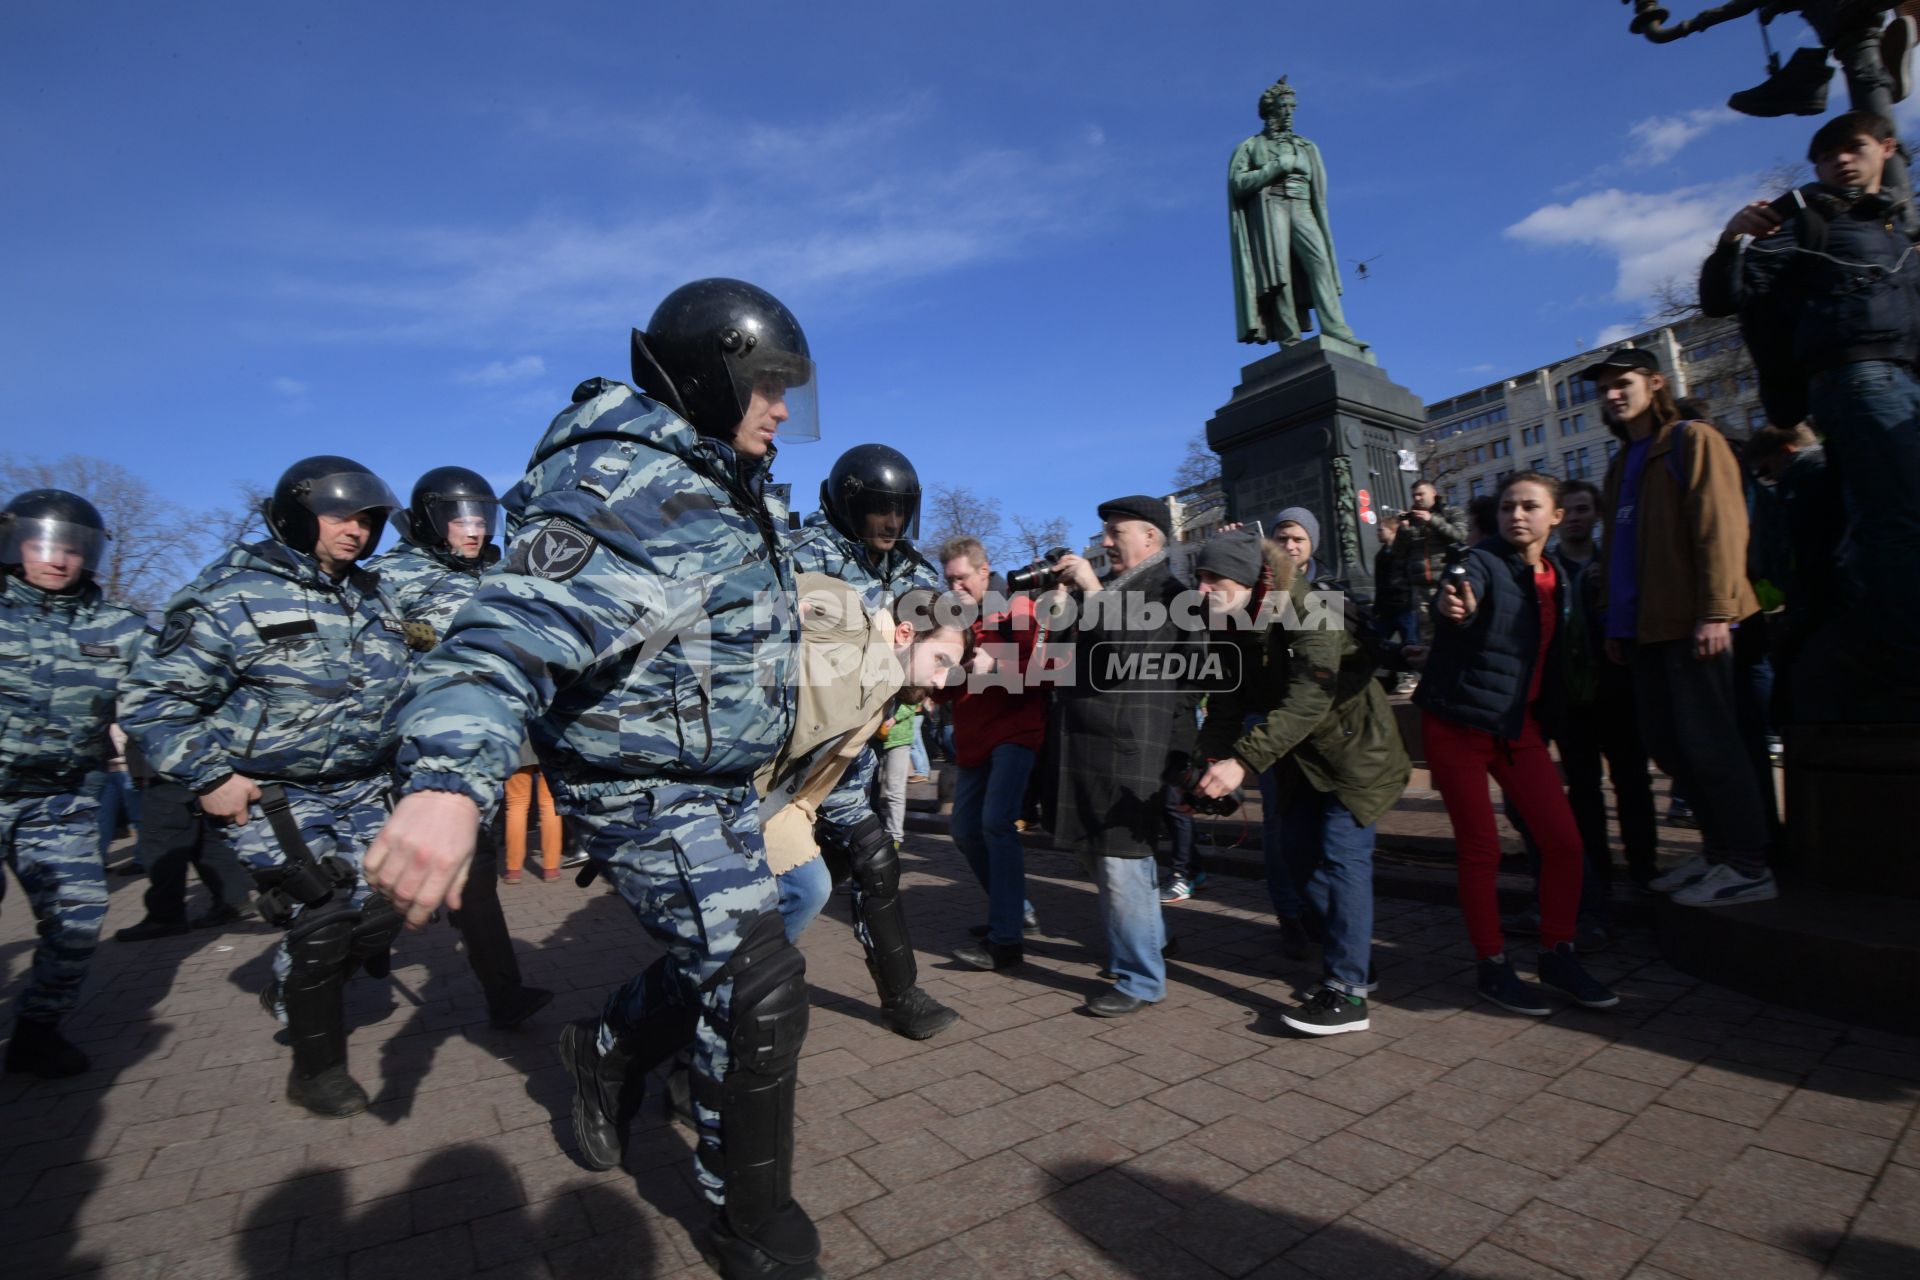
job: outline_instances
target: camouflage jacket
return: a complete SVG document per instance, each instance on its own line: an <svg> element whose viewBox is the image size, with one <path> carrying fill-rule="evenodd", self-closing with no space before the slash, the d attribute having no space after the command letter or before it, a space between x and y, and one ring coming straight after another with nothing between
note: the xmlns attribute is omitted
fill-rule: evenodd
<svg viewBox="0 0 1920 1280"><path fill-rule="evenodd" d="M825 520L824 513L815 512L801 529L788 535L796 573L821 573L855 586L868 609L890 608L899 595L914 587L923 586L943 591L945 583L940 573L909 541L901 540L876 567L870 550L861 542L847 537Z"/></svg>
<svg viewBox="0 0 1920 1280"><path fill-rule="evenodd" d="M663 779L744 787L790 736L794 702L790 678L796 642L791 561L762 493L770 460L748 465L664 407L618 383L595 378L582 385L539 443L525 478L502 499L512 532L507 553L417 672L401 715L400 789L459 791L487 808L517 764L523 732L530 737L547 777L563 802L641 790Z"/></svg>
<svg viewBox="0 0 1920 1280"><path fill-rule="evenodd" d="M489 544L478 559L469 561L403 541L400 545L368 562L365 568L379 575L380 587L397 606L405 623L426 623L436 639L447 631L454 617L475 592L484 570L499 559L498 550Z"/></svg>
<svg viewBox="0 0 1920 1280"><path fill-rule="evenodd" d="M159 775L202 793L236 772L259 781L330 783L360 778L387 765L393 747L395 710L404 687L409 658L399 614L372 574L359 568L335 584L312 559L271 540L233 547L170 601L159 636L143 652L122 689L119 720Z"/></svg>
<svg viewBox="0 0 1920 1280"><path fill-rule="evenodd" d="M134 657L146 624L139 613L104 599L98 587L90 583L74 593L45 592L11 573L0 579L0 796L66 795L82 789L90 772L103 769L110 754L107 729L113 720L115 693Z"/></svg>

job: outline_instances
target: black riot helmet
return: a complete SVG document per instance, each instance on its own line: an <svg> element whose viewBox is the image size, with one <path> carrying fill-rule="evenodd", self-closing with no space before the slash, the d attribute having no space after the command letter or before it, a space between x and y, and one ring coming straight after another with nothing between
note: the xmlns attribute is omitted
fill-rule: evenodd
<svg viewBox="0 0 1920 1280"><path fill-rule="evenodd" d="M880 444L861 444L845 452L836 461L821 488L821 504L829 522L841 533L854 540L865 540L871 533L867 526L868 515L896 514L902 517L895 537L916 535L921 490L916 471L910 461L896 449Z"/></svg>
<svg viewBox="0 0 1920 1280"><path fill-rule="evenodd" d="M680 286L661 302L644 330L632 333L632 367L636 385L649 396L679 413L702 434L729 441L744 417L756 386L772 395L784 393L788 416L777 432L782 440L815 440L819 435L817 381L806 338L794 315L776 298L754 285L734 279L710 278Z"/></svg>
<svg viewBox="0 0 1920 1280"><path fill-rule="evenodd" d="M375 551L385 519L400 506L389 487L368 468L350 459L333 455L318 455L296 462L283 473L262 510L268 528L275 540L300 553L312 555L319 537L318 516L341 518L372 510L379 517L359 558L363 559Z"/></svg>
<svg viewBox="0 0 1920 1280"><path fill-rule="evenodd" d="M90 577L100 563L109 534L97 509L86 499L67 491L56 489L36 489L17 496L0 513L0 565L21 567L28 552L47 561L76 555L80 558L80 573Z"/></svg>
<svg viewBox="0 0 1920 1280"><path fill-rule="evenodd" d="M498 498L485 478L470 469L448 465L428 471L415 483L403 525L396 515L396 524L413 543L428 550L452 554L448 528L459 520L463 531L479 532L485 545L497 537L500 506Z"/></svg>

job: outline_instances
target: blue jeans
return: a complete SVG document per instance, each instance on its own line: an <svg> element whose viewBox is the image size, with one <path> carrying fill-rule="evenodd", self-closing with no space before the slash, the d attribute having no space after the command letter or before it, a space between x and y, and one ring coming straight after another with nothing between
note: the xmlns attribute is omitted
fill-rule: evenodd
<svg viewBox="0 0 1920 1280"><path fill-rule="evenodd" d="M1306 904L1297 885L1312 874L1311 861L1304 873L1295 871L1284 837L1281 816L1277 809L1277 777L1274 769L1270 768L1256 777L1263 804L1261 843L1269 896L1277 916L1296 919L1305 914Z"/></svg>
<svg viewBox="0 0 1920 1280"><path fill-rule="evenodd" d="M1007 743L994 748L986 765L959 769L950 823L950 835L989 897L989 939L1004 946L1023 943L1022 917L1030 907L1025 895L1024 851L1016 825L1037 754L1027 747Z"/></svg>
<svg viewBox="0 0 1920 1280"><path fill-rule="evenodd" d="M807 862L775 877L779 896L778 909L783 918L786 937L791 942L797 942L801 934L825 906L833 890L833 879L824 857L817 856Z"/></svg>
<svg viewBox="0 0 1920 1280"><path fill-rule="evenodd" d="M1908 668L1920 662L1920 592L1914 591L1913 566L1920 561L1920 446L1920 382L1906 365L1870 361L1845 365L1816 374L1810 383L1809 405L1825 436L1827 457L1838 476L1848 520L1849 568L1872 603L1873 630Z"/></svg>
<svg viewBox="0 0 1920 1280"><path fill-rule="evenodd" d="M1149 1003L1161 1000L1165 993L1164 928L1155 860L1151 857L1130 858L1090 856L1082 859L1098 890L1102 922L1108 947L1108 969L1118 976L1114 987L1124 994Z"/></svg>
<svg viewBox="0 0 1920 1280"><path fill-rule="evenodd" d="M922 727L925 716L916 716L913 723L913 735L910 758L911 772L917 775L930 775L930 760L922 736Z"/></svg>
<svg viewBox="0 0 1920 1280"><path fill-rule="evenodd" d="M1376 825L1359 826L1351 812L1333 795L1301 785L1281 817L1281 837L1296 867L1311 870L1303 885L1310 907L1323 922L1325 931L1324 957L1328 986L1353 996L1366 993L1374 912L1372 878Z"/></svg>
<svg viewBox="0 0 1920 1280"><path fill-rule="evenodd" d="M1194 816L1182 810L1183 794L1179 788L1169 784L1163 788L1163 801L1170 844L1169 868L1171 875L1191 881L1205 871L1197 851Z"/></svg>
<svg viewBox="0 0 1920 1280"><path fill-rule="evenodd" d="M100 792L97 814L98 849L102 861L106 859L122 821L132 827L138 827L141 815L141 795L126 771L110 771L105 774L106 780ZM137 849L134 864L140 865Z"/></svg>

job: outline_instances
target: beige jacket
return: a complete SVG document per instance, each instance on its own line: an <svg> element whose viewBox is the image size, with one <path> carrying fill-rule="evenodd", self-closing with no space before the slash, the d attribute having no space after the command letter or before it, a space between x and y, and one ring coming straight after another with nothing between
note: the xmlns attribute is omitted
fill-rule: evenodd
<svg viewBox="0 0 1920 1280"><path fill-rule="evenodd" d="M886 610L867 611L858 592L840 579L805 572L798 577L801 634L796 681L798 698L794 730L784 749L755 776L769 867L777 875L806 864L820 853L812 831L815 814L889 710L903 678L892 648L893 617Z"/></svg>

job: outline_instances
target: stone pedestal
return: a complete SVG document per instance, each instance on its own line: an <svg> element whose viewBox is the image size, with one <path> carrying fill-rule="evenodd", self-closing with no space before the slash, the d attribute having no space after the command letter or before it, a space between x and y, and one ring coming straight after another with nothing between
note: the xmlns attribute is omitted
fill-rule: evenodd
<svg viewBox="0 0 1920 1280"><path fill-rule="evenodd" d="M1321 537L1314 556L1329 575L1370 596L1379 514L1406 509L1417 473L1401 469L1401 451L1417 451L1425 407L1415 395L1389 378L1366 349L1318 335L1245 366L1231 398L1207 423L1207 442L1221 457L1229 520L1270 522L1278 508L1304 506L1321 521Z"/></svg>

